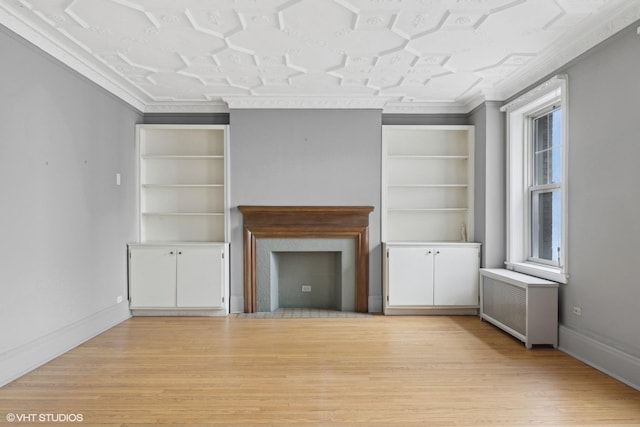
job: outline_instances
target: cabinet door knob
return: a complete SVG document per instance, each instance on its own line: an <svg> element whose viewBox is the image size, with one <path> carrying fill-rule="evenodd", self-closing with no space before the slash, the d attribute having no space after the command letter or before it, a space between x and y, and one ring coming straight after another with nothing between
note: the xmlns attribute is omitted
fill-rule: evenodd
<svg viewBox="0 0 640 427"><path fill-rule="evenodd" d="M179 255L183 253L181 252L180 250L178 253Z"/></svg>
<svg viewBox="0 0 640 427"><path fill-rule="evenodd" d="M439 249L437 252L436 250L436 254L440 254L440 253Z"/></svg>
<svg viewBox="0 0 640 427"><path fill-rule="evenodd" d="M172 255L175 253L172 251L171 250L169 254Z"/></svg>
<svg viewBox="0 0 640 427"><path fill-rule="evenodd" d="M427 253L427 255L431 254L432 252L430 249Z"/></svg>

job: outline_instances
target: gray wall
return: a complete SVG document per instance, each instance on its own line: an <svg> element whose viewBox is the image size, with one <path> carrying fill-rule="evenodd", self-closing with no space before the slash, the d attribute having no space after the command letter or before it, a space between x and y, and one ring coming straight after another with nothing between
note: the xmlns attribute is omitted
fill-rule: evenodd
<svg viewBox="0 0 640 427"><path fill-rule="evenodd" d="M377 297L381 304L380 192L381 178L381 110L232 110L230 114L231 133L230 148L231 234L231 282L232 310L236 309L243 296L242 254L242 217L237 205L374 205L374 210L370 215L370 284L369 295Z"/></svg>
<svg viewBox="0 0 640 427"><path fill-rule="evenodd" d="M229 124L229 113L145 113L143 124L159 124L204 125L224 125Z"/></svg>
<svg viewBox="0 0 640 427"><path fill-rule="evenodd" d="M566 327L640 358L640 281L638 277L640 229L639 213L640 209L640 166L640 86L638 78L640 67L640 38L636 33L638 22L563 70L569 75L569 260L569 284L560 288L560 321ZM582 317L574 316L570 310L573 305L582 307Z"/></svg>
<svg viewBox="0 0 640 427"><path fill-rule="evenodd" d="M640 239L640 198L639 194L640 170L638 163L640 156L640 85L637 80L640 67L640 39L637 34L638 21L550 75L514 96L515 98L555 74L568 74L568 245L568 283L559 287L559 346L566 352L640 390L640 289L638 277L638 257L637 243ZM573 306L581 307L581 317L572 313ZM491 159L486 158L487 171Z"/></svg>
<svg viewBox="0 0 640 427"><path fill-rule="evenodd" d="M505 158L505 115L499 111L500 103L496 102L485 102L470 113L470 123L475 126L475 191L474 195L475 203L474 213L475 217L475 241L482 243L482 267L491 268L503 268L506 253L505 204L505 177L506 173Z"/></svg>
<svg viewBox="0 0 640 427"><path fill-rule="evenodd" d="M458 114L446 113L444 114L384 114L382 118L382 124L385 125L469 125L469 114Z"/></svg>
<svg viewBox="0 0 640 427"><path fill-rule="evenodd" d="M44 361L35 359L52 357L64 339L69 347L97 333L95 319L114 307L118 296L124 296L117 317L127 313L126 242L135 238L134 124L143 117L128 106L0 26L0 50L3 58L0 70L0 224L2 239L0 252L0 384ZM32 360L25 356L36 344L47 342ZM116 186L116 172L122 175L122 186Z"/></svg>

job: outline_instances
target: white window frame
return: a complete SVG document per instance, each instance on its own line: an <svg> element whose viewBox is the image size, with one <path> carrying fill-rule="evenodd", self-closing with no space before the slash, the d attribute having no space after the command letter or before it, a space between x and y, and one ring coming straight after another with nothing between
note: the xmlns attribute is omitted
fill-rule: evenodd
<svg viewBox="0 0 640 427"><path fill-rule="evenodd" d="M568 138L568 112L567 75L558 75L501 108L507 115L507 257L505 264L508 269L562 283L568 282ZM530 216L531 206L529 187L532 177L531 121L531 117L552 105L559 105L562 110L562 178L560 188L562 199L561 251L558 266L530 258L531 220Z"/></svg>

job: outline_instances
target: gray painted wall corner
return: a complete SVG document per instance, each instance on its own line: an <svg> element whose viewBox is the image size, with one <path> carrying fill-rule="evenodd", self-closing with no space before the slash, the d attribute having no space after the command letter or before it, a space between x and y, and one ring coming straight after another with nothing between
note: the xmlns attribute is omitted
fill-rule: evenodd
<svg viewBox="0 0 640 427"><path fill-rule="evenodd" d="M0 330L0 358L6 362L2 364L1 381L8 381L45 362L127 317L126 303L118 303L118 297L127 298L126 242L135 238L135 192L134 125L143 119L138 111L2 27L0 31L0 50L7 59L0 68L0 118L0 193L4 199L0 213L3 241L0 251L0 283L2 294L0 301L0 324L12 326ZM121 175L122 185L116 186L116 172ZM60 337L59 342L52 342L50 337Z"/></svg>
<svg viewBox="0 0 640 427"><path fill-rule="evenodd" d="M501 103L495 102L485 102L470 113L470 121L475 127L475 240L482 243L482 266L488 268L503 268L506 250L506 218L505 196L506 186L506 174L505 155L506 151L504 114L499 111Z"/></svg>

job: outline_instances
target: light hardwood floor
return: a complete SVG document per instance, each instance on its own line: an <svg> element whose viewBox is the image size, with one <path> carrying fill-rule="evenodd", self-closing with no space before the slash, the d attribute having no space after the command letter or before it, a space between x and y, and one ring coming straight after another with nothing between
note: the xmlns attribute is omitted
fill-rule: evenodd
<svg viewBox="0 0 640 427"><path fill-rule="evenodd" d="M82 425L98 426L219 424L224 425L272 425L441 426L528 425L640 425L640 393L551 347L528 350L519 342L476 317L373 317L346 319L253 319L230 316L226 318L133 318L0 389L0 425L8 414L82 414Z"/></svg>

